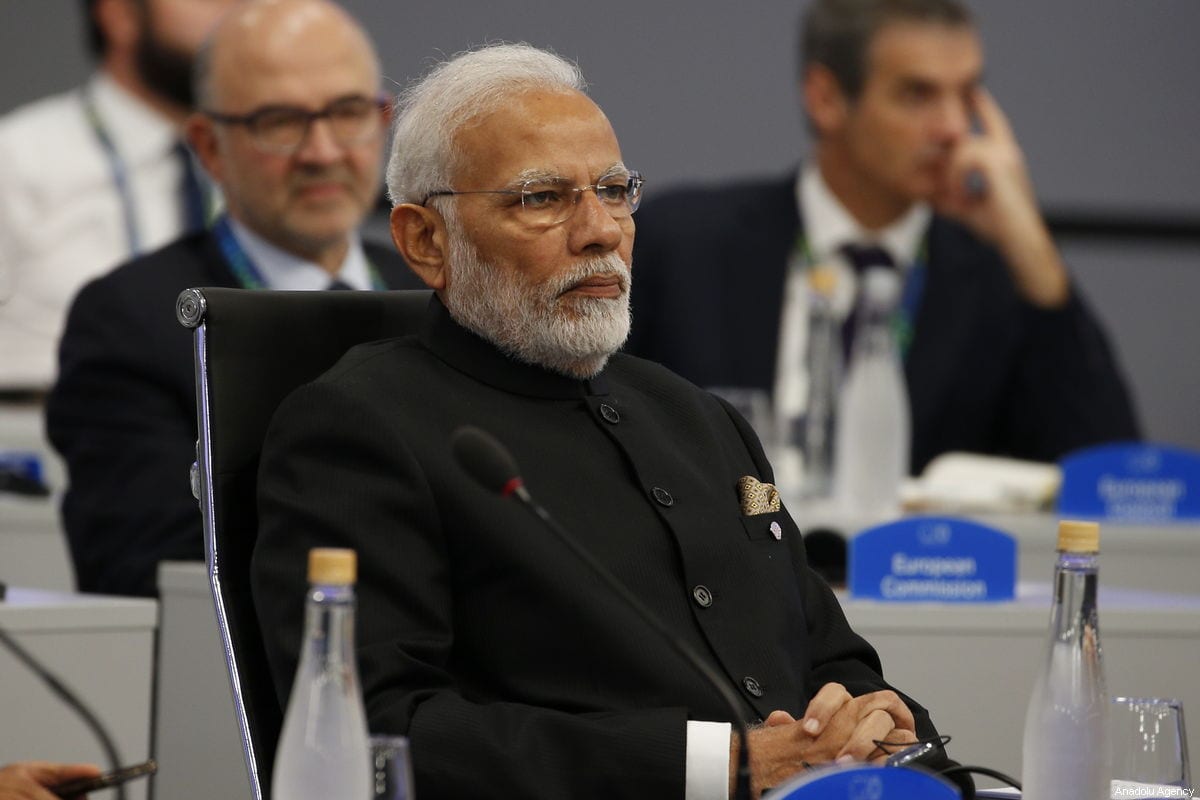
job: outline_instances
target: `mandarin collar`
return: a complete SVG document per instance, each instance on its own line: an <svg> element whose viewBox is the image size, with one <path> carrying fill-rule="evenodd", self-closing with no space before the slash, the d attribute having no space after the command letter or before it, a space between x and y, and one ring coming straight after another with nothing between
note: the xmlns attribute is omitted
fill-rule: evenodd
<svg viewBox="0 0 1200 800"><path fill-rule="evenodd" d="M431 298L419 337L422 344L441 360L453 368L495 388L515 394L548 399L577 399L610 394L604 370L587 380L572 378L516 359L504 353L490 342L458 324L450 315L439 297L435 294Z"/></svg>

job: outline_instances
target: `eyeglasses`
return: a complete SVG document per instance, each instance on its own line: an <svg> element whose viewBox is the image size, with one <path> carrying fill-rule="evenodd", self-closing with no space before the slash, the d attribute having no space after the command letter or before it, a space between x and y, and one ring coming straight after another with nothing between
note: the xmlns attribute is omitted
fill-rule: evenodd
<svg viewBox="0 0 1200 800"><path fill-rule="evenodd" d="M564 222L572 216L584 192L593 191L604 209L615 219L629 218L640 204L644 182L642 175L635 171L622 171L599 179L596 184L576 187L566 178L535 178L523 182L519 188L510 189L457 191L447 190L430 192L420 204L425 206L432 197L479 194L519 195L521 204L521 220L533 227L549 227Z"/></svg>
<svg viewBox="0 0 1200 800"><path fill-rule="evenodd" d="M264 152L288 155L299 149L307 137L313 123L319 119L327 119L333 137L338 144L346 147L362 144L380 131L381 111L388 105L384 97L349 96L334 100L318 111L309 111L300 107L281 105L266 106L242 115L227 114L205 109L204 114L218 123L245 126L255 145Z"/></svg>

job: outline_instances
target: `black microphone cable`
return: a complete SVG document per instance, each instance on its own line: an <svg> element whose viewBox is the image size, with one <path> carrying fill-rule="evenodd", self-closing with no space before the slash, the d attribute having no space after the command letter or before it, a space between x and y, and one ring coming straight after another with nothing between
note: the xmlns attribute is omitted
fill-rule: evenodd
<svg viewBox="0 0 1200 800"><path fill-rule="evenodd" d="M4 630L0 628L0 641L14 656L48 686L49 690L80 716L99 742L109 762L109 770L117 770L121 762L116 745L100 720L80 698L18 643ZM125 786L119 783L115 788L117 800L125 800Z"/></svg>
<svg viewBox="0 0 1200 800"><path fill-rule="evenodd" d="M991 768L982 766L953 764L949 767L935 768L930 761L940 755L945 758L945 747L951 740L950 735L940 735L935 737L920 739L915 744L906 745L880 740L873 741L877 749L888 755L887 766L915 767L924 769L942 777L948 777L961 774L972 775L980 775L994 779L1020 791L1022 787L1021 783L1007 774ZM903 748L894 751L890 748Z"/></svg>
<svg viewBox="0 0 1200 800"><path fill-rule="evenodd" d="M459 464L485 488L507 497L515 497L581 559L695 670L713 686L732 713L732 724L737 728L740 740L737 756L737 768L734 798L738 800L751 800L751 780L749 762L748 728L741 712L741 703L718 674L684 641L677 636L630 590L560 525L552 518L547 510L535 501L524 485L515 461L511 455L493 436L476 427L464 426L457 429L451 436L452 450Z"/></svg>

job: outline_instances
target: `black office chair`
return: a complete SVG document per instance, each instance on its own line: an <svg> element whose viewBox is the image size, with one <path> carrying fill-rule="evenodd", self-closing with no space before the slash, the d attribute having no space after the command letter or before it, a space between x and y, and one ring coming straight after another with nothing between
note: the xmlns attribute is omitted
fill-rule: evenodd
<svg viewBox="0 0 1200 800"><path fill-rule="evenodd" d="M176 302L179 323L194 330L199 440L192 487L202 511L208 572L254 800L270 797L269 782L283 716L267 661L250 587L250 561L257 533L256 476L263 439L273 413L287 393L325 372L354 344L417 332L430 296L428 291L361 292L357 291L307 292L252 291L222 288L185 289Z"/></svg>

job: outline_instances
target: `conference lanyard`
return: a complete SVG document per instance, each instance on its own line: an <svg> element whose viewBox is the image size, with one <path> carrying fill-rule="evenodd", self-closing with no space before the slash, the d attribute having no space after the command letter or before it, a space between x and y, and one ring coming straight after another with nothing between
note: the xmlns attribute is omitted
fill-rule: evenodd
<svg viewBox="0 0 1200 800"><path fill-rule="evenodd" d="M90 127L106 158L121 207L129 253L131 257L139 255L141 251L141 238L136 216L134 199L127 168L124 160L118 150L98 110L90 85L83 89L82 101L84 113Z"/></svg>
<svg viewBox="0 0 1200 800"><path fill-rule="evenodd" d="M245 289L264 289L268 287L262 274L236 238L227 217L223 215L214 220L212 230L223 256L241 287ZM367 267L372 289L378 291L387 290L387 286L373 263L368 260Z"/></svg>
<svg viewBox="0 0 1200 800"><path fill-rule="evenodd" d="M906 272L900 301L892 320L893 331L902 358L906 356L913 338L916 316L924 290L928 252L928 234L921 241L916 257ZM794 258L799 258L801 268L807 271L817 265L805 234L802 229L798 234L794 250Z"/></svg>

